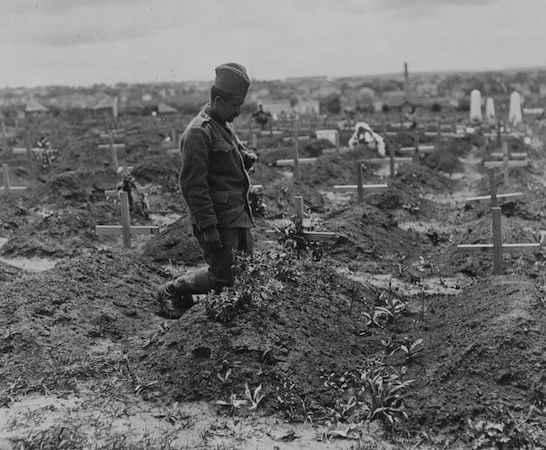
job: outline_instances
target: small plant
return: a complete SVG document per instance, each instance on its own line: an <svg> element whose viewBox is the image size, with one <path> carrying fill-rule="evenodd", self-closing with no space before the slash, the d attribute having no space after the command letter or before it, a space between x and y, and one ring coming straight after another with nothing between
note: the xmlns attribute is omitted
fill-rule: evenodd
<svg viewBox="0 0 546 450"><path fill-rule="evenodd" d="M385 358L387 358L393 355L396 351L397 350L396 345L391 336L388 339L384 340L382 339L380 342L384 349L384 354Z"/></svg>
<svg viewBox="0 0 546 450"><path fill-rule="evenodd" d="M388 295L384 297L384 308L389 311L392 315L394 317L400 314L407 309L405 302L397 298L393 295Z"/></svg>
<svg viewBox="0 0 546 450"><path fill-rule="evenodd" d="M243 399L239 399L236 395L232 393L226 402L226 400L218 400L215 402L217 406L229 408L230 413L232 413L237 409L248 404L247 400Z"/></svg>
<svg viewBox="0 0 546 450"><path fill-rule="evenodd" d="M262 385L260 384L252 393L249 387L248 383L245 383L245 396L248 401L250 401L252 406L250 408L251 410L255 410L259 407L258 406L265 396L261 391L262 389Z"/></svg>
<svg viewBox="0 0 546 450"><path fill-rule="evenodd" d="M422 344L423 340L424 339L420 338L415 341L416 342L404 344L403 343L400 347L405 356L405 362L407 363L415 361L422 353L423 349Z"/></svg>
<svg viewBox="0 0 546 450"><path fill-rule="evenodd" d="M371 327L369 326L374 326L379 328L383 328L393 319L393 314L387 309L383 307L375 307L372 314L363 312L362 314L366 320L366 326Z"/></svg>
<svg viewBox="0 0 546 450"><path fill-rule="evenodd" d="M223 385L226 385L231 374L232 373L231 368L228 368L225 374L223 375L222 375L219 373L217 373L217 378L221 381Z"/></svg>
<svg viewBox="0 0 546 450"><path fill-rule="evenodd" d="M393 431L399 430L406 431L406 423L408 419L408 415L404 409L404 404L405 392L413 382L413 380L403 380L404 374L399 373L387 374L385 365L367 372L363 373L361 377L364 384L363 390L360 394L368 409L367 418L370 422L375 420L379 420L389 429Z"/></svg>
<svg viewBox="0 0 546 450"><path fill-rule="evenodd" d="M280 233L278 241L286 249L295 253L298 259L302 257L305 253L310 253L314 260L318 261L322 258L323 248L320 242L312 242L306 239L304 235L304 226L298 221L296 217L293 217L291 223L284 227L275 229Z"/></svg>
<svg viewBox="0 0 546 450"><path fill-rule="evenodd" d="M500 423L494 423L482 421L482 420L474 422L470 419L466 419L469 427L469 433L468 433L472 440L472 449L489 448L503 448L510 442L510 438L504 434L504 426Z"/></svg>

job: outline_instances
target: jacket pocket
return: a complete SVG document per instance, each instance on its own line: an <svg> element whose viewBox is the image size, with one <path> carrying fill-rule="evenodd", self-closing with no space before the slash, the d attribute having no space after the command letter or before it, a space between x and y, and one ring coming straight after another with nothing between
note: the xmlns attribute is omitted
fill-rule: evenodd
<svg viewBox="0 0 546 450"><path fill-rule="evenodd" d="M213 204L225 204L228 202L229 196L229 192L225 191L215 191L210 193Z"/></svg>
<svg viewBox="0 0 546 450"><path fill-rule="evenodd" d="M228 153L234 150L235 148L233 145L225 141L215 141L211 149L211 151L215 152Z"/></svg>

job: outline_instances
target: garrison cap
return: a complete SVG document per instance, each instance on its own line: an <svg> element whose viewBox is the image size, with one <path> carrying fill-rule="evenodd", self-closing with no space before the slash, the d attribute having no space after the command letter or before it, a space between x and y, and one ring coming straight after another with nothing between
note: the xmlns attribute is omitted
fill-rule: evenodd
<svg viewBox="0 0 546 450"><path fill-rule="evenodd" d="M215 68L216 76L214 86L226 93L245 97L250 85L250 80L244 66L236 63L226 63Z"/></svg>

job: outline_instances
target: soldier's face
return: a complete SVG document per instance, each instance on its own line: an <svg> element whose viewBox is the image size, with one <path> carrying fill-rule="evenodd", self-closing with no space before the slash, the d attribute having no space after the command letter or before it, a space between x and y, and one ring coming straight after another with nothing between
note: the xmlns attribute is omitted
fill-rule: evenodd
<svg viewBox="0 0 546 450"><path fill-rule="evenodd" d="M232 122L240 113L241 107L244 103L245 98L240 96L239 96L228 99L224 99L217 97L216 102L217 108L217 113L227 122Z"/></svg>

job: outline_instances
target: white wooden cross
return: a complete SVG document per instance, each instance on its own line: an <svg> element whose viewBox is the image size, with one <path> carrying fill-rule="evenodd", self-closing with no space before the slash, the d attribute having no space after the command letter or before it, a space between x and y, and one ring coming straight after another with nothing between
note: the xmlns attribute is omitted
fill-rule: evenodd
<svg viewBox="0 0 546 450"><path fill-rule="evenodd" d="M489 182L491 195L469 197L465 200L468 202L471 201L475 201L490 200L491 207L498 206L498 199L515 198L520 197L524 194L521 192L510 193L498 194L496 191L496 186L494 170L492 169L488 169Z"/></svg>
<svg viewBox="0 0 546 450"><path fill-rule="evenodd" d="M489 169L492 168L502 168L504 177L503 180L506 187L509 183L509 174L510 168L526 167L529 164L527 159L519 160L510 160L508 150L508 144L505 140L503 143L503 161L484 161L484 167Z"/></svg>
<svg viewBox="0 0 546 450"><path fill-rule="evenodd" d="M334 185L335 190L344 192L348 191L357 193L357 200L358 204L362 204L364 196L364 191L373 192L382 191L388 188L388 184L375 184L363 185L363 178L362 174L363 166L361 162L357 162L357 185Z"/></svg>
<svg viewBox="0 0 546 450"><path fill-rule="evenodd" d="M9 168L8 164L2 164L3 170L3 187L0 187L0 194L4 193L7 194L14 194L21 193L27 190L27 186L11 186L9 178Z"/></svg>
<svg viewBox="0 0 546 450"><path fill-rule="evenodd" d="M506 244L502 243L501 218L501 208L497 206L491 207L492 219L492 233L493 243L481 244L461 244L457 245L457 250L466 251L480 250L480 251L492 249L493 251L493 274L503 274L503 251L508 251L512 252L517 251L535 250L541 247L541 243L522 243Z"/></svg>
<svg viewBox="0 0 546 450"><path fill-rule="evenodd" d="M124 248L131 248L131 235L141 234L159 234L159 227L155 226L130 226L130 217L128 193L124 191L120 192L121 216L121 225L97 225L95 228L96 232L99 237L112 237L122 235Z"/></svg>

